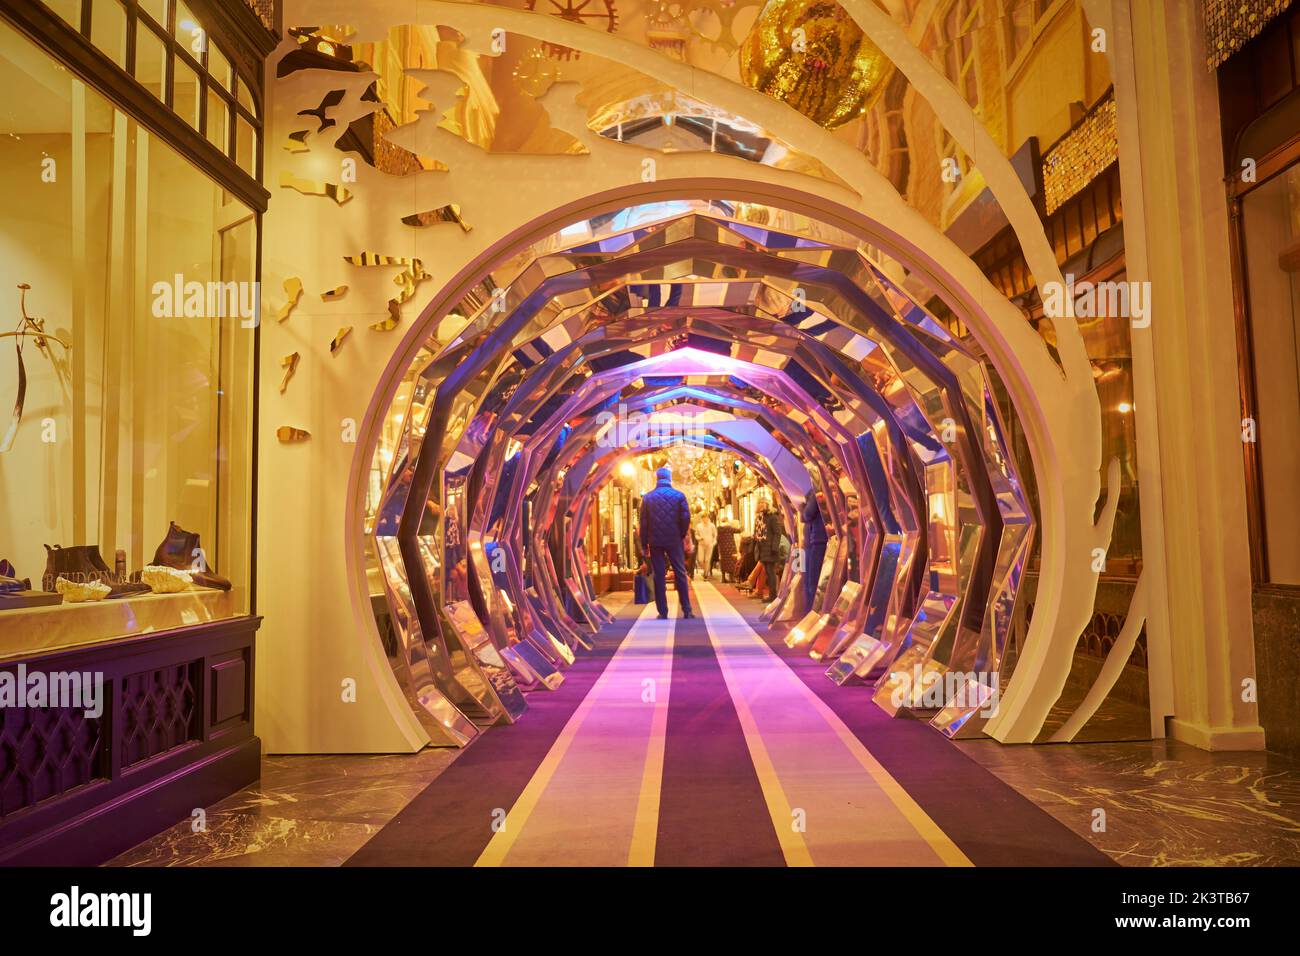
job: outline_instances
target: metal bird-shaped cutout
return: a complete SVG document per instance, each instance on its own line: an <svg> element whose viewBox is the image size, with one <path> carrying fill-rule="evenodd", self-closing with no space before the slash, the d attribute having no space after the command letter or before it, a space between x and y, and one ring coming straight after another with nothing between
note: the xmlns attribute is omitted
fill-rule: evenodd
<svg viewBox="0 0 1300 956"><path fill-rule="evenodd" d="M325 112L341 103L346 95L346 90L340 89L328 91L320 102L319 106L314 109L299 111L297 115L302 116L313 116L317 118L320 124L316 132L318 133L337 124L336 120L326 117Z"/></svg>

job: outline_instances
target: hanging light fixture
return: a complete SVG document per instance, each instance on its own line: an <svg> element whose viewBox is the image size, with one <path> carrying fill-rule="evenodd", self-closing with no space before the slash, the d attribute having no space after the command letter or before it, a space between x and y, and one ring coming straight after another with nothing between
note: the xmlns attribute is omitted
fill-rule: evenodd
<svg viewBox="0 0 1300 956"><path fill-rule="evenodd" d="M828 129L836 129L868 111L880 97L893 71L893 65L841 7L832 0L769 0L760 12L739 51L740 75L746 85L784 102Z"/></svg>

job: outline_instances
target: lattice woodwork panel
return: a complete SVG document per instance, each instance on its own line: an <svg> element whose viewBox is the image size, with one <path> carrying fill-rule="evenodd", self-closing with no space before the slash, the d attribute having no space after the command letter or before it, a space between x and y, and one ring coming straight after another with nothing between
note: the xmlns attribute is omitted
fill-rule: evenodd
<svg viewBox="0 0 1300 956"><path fill-rule="evenodd" d="M88 718L81 708L11 708L0 709L0 818L67 792L93 780L107 776L106 753L103 745L104 721L100 718Z"/></svg>
<svg viewBox="0 0 1300 956"><path fill-rule="evenodd" d="M1095 610L1076 647L1079 652L1095 659L1104 661L1108 656L1117 639L1126 619L1127 614ZM1139 632L1130 661L1143 668L1147 667L1148 654L1147 645L1147 633L1145 623ZM1026 604L1025 624L1026 628L1032 617L1035 602L1029 600Z"/></svg>
<svg viewBox="0 0 1300 956"><path fill-rule="evenodd" d="M121 728L122 766L127 767L201 737L201 714L197 705L201 662L194 661L185 664L173 665L129 676L122 681L121 700Z"/></svg>

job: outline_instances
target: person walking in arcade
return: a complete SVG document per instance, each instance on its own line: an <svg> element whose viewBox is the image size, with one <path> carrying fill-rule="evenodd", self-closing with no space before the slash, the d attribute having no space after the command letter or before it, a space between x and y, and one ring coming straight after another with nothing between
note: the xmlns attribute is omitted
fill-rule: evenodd
<svg viewBox="0 0 1300 956"><path fill-rule="evenodd" d="M802 509L801 516L803 523L805 558L805 568L803 580L804 608L805 612L813 610L828 543L828 536L821 504L824 498L821 492L809 492Z"/></svg>
<svg viewBox="0 0 1300 956"><path fill-rule="evenodd" d="M668 615L666 587L666 565L671 562L679 597L683 618L693 618L685 560L686 542L690 540L691 519L689 505L685 495L673 487L670 468L662 467L656 473L656 487L644 496L641 503L640 519L641 541L645 556L649 558L654 575L654 593L659 619L666 619Z"/></svg>

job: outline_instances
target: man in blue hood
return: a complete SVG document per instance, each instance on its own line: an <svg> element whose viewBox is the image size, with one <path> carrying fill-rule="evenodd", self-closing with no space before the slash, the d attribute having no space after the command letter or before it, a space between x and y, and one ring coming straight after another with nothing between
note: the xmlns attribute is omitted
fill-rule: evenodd
<svg viewBox="0 0 1300 956"><path fill-rule="evenodd" d="M693 618L685 564L685 542L690 531L690 511L686 495L671 486L671 470L664 466L656 472L656 487L642 498L640 513L641 544L653 567L655 600L659 619L666 619L668 615L666 587L666 563L671 562L684 618Z"/></svg>

